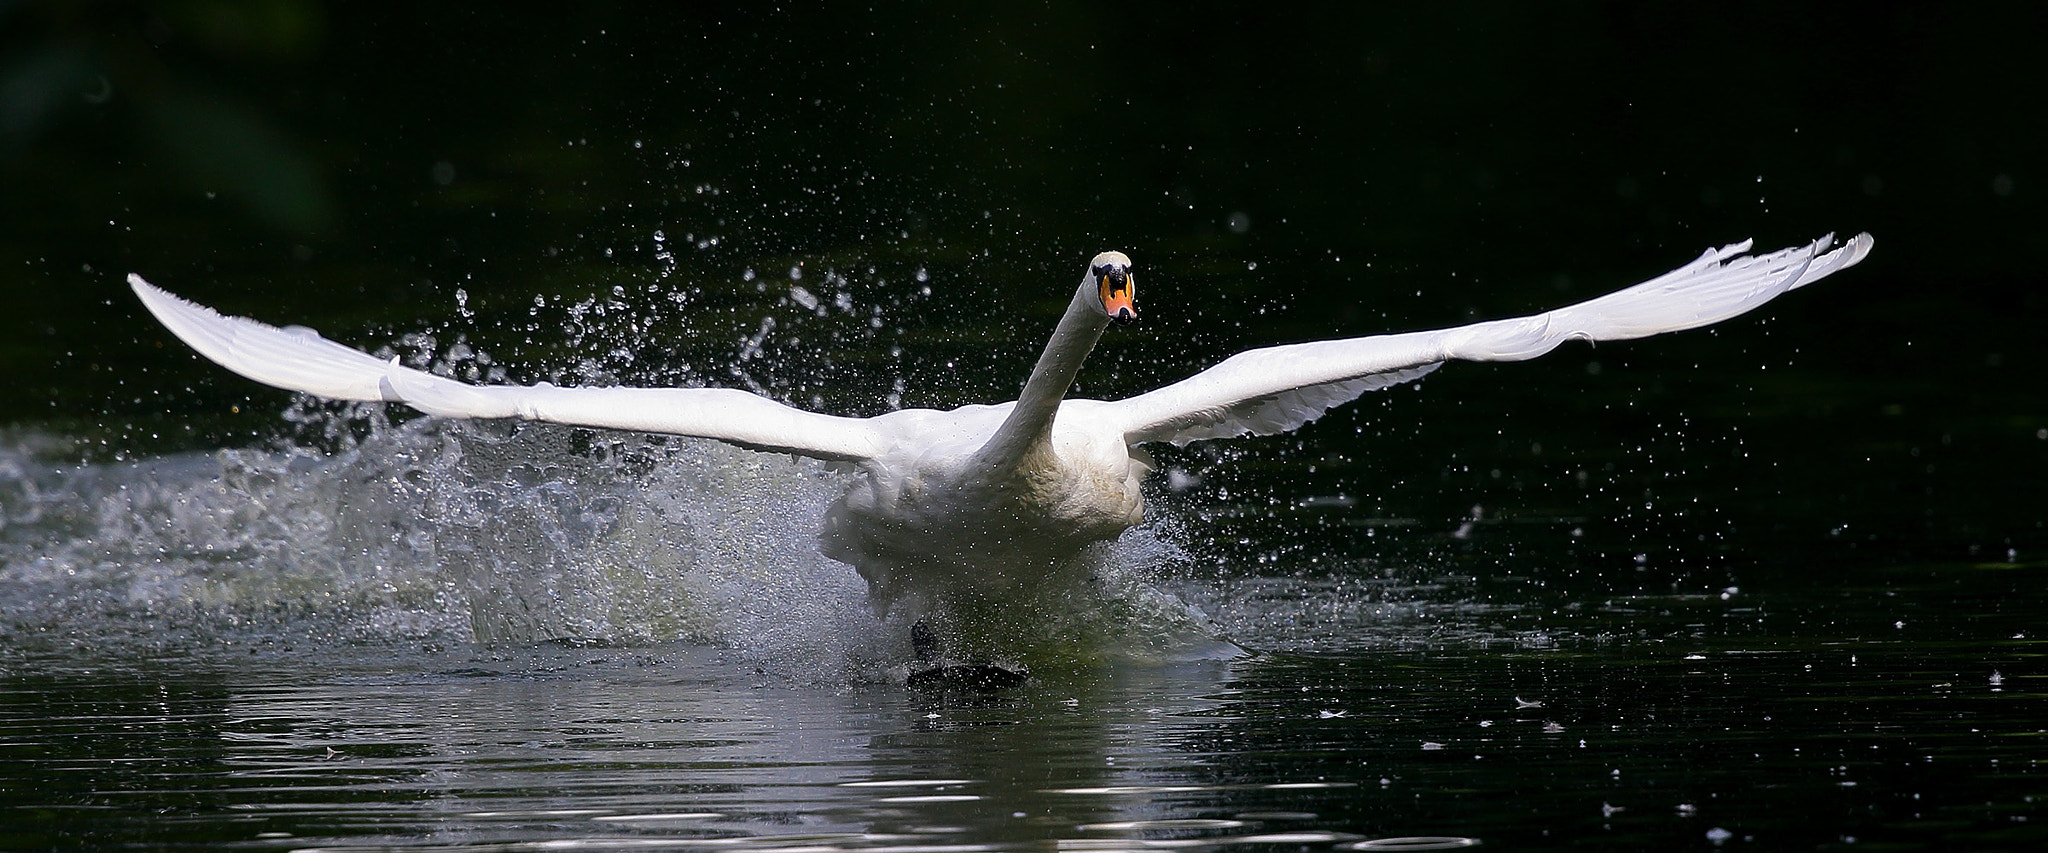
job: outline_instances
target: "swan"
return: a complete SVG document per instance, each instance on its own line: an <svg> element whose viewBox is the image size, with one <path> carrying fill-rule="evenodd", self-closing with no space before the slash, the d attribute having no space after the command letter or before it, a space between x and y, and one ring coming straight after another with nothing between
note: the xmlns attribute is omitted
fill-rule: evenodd
<svg viewBox="0 0 2048 853"><path fill-rule="evenodd" d="M1784 293L1860 263L1874 243L1861 233L1837 246L1831 234L1807 245L1752 256L1750 240L1712 249L1677 270L1611 294L1539 314L1435 330L1290 344L1243 351L1189 378L1121 401L1066 399L1084 360L1110 324L1137 319L1135 270L1129 256L1112 250L1095 256L1016 401L946 410L903 409L861 419L814 413L736 389L471 385L404 366L328 340L306 327L279 328L191 303L130 274L127 281L146 308L178 338L230 371L264 384L336 400L402 402L431 415L452 418L512 418L712 439L752 449L846 463L852 470L844 492L823 516L817 541L823 555L851 565L866 581L877 612L905 606L914 617L998 609L1048 589L1071 588L1086 571L1075 557L1091 546L1115 538L1145 518L1141 483L1152 466L1143 446L1292 431L1366 392L1416 380L1451 360L1518 361L1540 356L1568 340L1617 341L1704 326L1745 313ZM919 620L912 633L928 644L932 629Z"/></svg>

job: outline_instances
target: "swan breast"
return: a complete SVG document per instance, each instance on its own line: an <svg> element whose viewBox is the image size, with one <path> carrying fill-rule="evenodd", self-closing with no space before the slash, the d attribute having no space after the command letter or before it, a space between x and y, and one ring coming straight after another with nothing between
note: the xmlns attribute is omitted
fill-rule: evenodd
<svg viewBox="0 0 2048 853"><path fill-rule="evenodd" d="M908 410L889 414L883 426L893 439L888 452L860 465L846 492L827 515L819 538L826 555L857 567L881 600L897 597L900 584L988 586L1028 579L1033 571L1067 559L1092 543L1115 538L1144 518L1139 480L1143 473L1119 438L1090 428L1087 401L1067 401L1049 440L1008 471L981 467L975 453L1008 415L1009 406L976 406L945 412Z"/></svg>

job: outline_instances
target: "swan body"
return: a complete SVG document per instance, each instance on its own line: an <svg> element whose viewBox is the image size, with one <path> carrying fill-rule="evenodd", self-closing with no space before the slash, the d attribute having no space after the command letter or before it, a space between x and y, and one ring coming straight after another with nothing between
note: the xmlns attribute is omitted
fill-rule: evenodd
<svg viewBox="0 0 2048 853"><path fill-rule="evenodd" d="M1144 520L1140 483L1151 467L1141 445L1287 432L1366 392L1417 379L1450 360L1511 361L1535 358L1567 340L1623 340L1702 326L1742 314L1788 291L1860 262L1872 248L1871 236L1863 233L1837 246L1832 239L1754 256L1747 241L1715 249L1663 276L1595 299L1536 315L1428 331L1293 344L1245 351L1180 382L1116 402L1064 398L1084 360L1108 325L1136 318L1131 259L1117 251L1096 255L1017 402L949 410L904 409L865 419L805 412L744 391L712 388L583 388L471 385L412 369L333 342L304 327L279 328L213 311L165 292L132 273L127 280L145 306L174 334L227 369L264 384L334 399L402 402L439 417L523 419L710 438L756 449L850 463L851 483L823 519L818 541L823 554L856 567L882 611L907 600L920 612L978 602L995 605L1069 583L1084 573L1075 556Z"/></svg>

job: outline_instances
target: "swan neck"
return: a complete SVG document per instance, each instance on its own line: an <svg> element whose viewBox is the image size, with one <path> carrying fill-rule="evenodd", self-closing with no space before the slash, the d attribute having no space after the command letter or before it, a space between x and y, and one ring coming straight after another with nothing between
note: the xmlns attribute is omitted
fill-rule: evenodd
<svg viewBox="0 0 2048 853"><path fill-rule="evenodd" d="M1009 467L1017 466L1034 448L1048 444L1059 405L1070 388L1086 358L1110 322L1109 317L1093 304L1094 295L1084 288L1071 303L1033 369L1012 411L979 455L996 464Z"/></svg>

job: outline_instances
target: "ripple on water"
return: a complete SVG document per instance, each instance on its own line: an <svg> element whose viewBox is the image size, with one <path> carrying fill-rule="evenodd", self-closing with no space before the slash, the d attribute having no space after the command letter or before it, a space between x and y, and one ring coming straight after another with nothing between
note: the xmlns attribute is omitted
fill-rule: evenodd
<svg viewBox="0 0 2048 853"><path fill-rule="evenodd" d="M1247 824L1241 820L1217 819L1157 819L1085 824L1080 827L1083 831L1104 831L1123 832L1161 829L1172 830L1197 829L1230 829L1243 827Z"/></svg>

